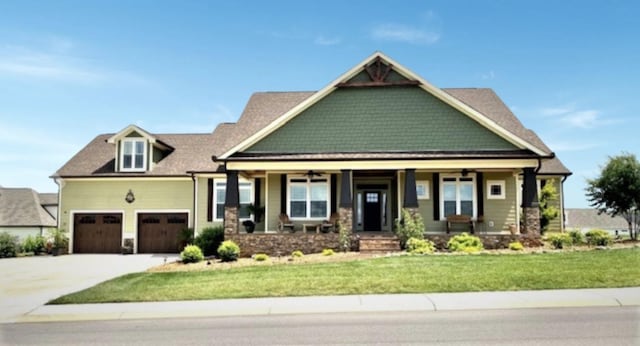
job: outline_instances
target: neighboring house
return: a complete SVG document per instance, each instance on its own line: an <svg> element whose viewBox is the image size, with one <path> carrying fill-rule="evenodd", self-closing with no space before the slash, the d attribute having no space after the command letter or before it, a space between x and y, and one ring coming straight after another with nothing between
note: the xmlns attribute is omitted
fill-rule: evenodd
<svg viewBox="0 0 640 346"><path fill-rule="evenodd" d="M46 236L48 230L56 227L57 205L58 205L57 194L51 194L47 193L39 194L31 188L8 188L0 187L0 232L8 232L23 239L30 235L41 235Z"/></svg>
<svg viewBox="0 0 640 346"><path fill-rule="evenodd" d="M178 252L175 239L182 228L191 227L198 232L207 227L224 224L226 237L239 243L245 254L264 252L285 254L297 248L307 252L338 245L338 234L315 233L316 226L334 214L354 237L367 234L390 234L403 207L423 215L428 235L441 236L446 232L446 220L449 215L466 214L473 220L480 235L507 236L522 223L524 231L534 236L540 233L536 191L540 179L557 178L560 189L563 178L571 174L535 134L524 127L491 89L439 89L382 53L375 53L317 92L265 92L253 94L238 122L220 124L212 134L153 134L132 125L115 134L99 135L52 176L61 187L60 226L71 231L71 252L118 252L126 238L133 242L135 252ZM281 214L286 214L299 232L291 234L278 232ZM240 222L249 219L257 221L256 234L244 234ZM265 208L258 220L247 211L250 204Z"/></svg>
<svg viewBox="0 0 640 346"><path fill-rule="evenodd" d="M585 232L596 229L606 230L613 234L628 234L629 228L628 222L621 216L612 217L606 213L599 214L597 210L588 208L581 209L565 208L566 222L565 226L567 230L577 229Z"/></svg>

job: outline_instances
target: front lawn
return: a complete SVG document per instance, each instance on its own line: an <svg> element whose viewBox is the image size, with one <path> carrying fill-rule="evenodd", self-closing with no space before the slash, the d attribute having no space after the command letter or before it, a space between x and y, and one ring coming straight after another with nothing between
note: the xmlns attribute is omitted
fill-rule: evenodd
<svg viewBox="0 0 640 346"><path fill-rule="evenodd" d="M149 272L130 274L105 282L88 289L56 299L51 304L125 302L187 300L263 297L364 294L523 290L578 288L599 288L640 286L640 247L629 249L507 255L488 254L460 256L398 256L330 263L244 267L226 270L182 272Z"/></svg>

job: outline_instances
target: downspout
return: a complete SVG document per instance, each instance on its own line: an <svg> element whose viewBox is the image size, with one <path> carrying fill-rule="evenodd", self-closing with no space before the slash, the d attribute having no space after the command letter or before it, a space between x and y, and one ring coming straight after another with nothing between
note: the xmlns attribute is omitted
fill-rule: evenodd
<svg viewBox="0 0 640 346"><path fill-rule="evenodd" d="M62 190L65 184L64 180L60 177L52 177L55 183L58 187L58 205L56 219L56 227L59 229L61 226L60 222L61 222L62 200Z"/></svg>
<svg viewBox="0 0 640 346"><path fill-rule="evenodd" d="M198 193L198 189L197 180L195 176L195 172L187 172L191 174L191 178L193 183L193 217L192 226L194 230L194 232L193 236L195 237L195 236L197 232L198 208L197 199Z"/></svg>

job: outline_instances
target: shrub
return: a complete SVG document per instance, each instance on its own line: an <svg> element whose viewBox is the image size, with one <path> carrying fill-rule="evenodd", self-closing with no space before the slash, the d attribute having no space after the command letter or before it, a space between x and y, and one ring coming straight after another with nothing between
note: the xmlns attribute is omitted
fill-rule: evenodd
<svg viewBox="0 0 640 346"><path fill-rule="evenodd" d="M548 240L555 249L562 249L566 247L571 245L573 243L572 238L569 234L565 233L555 233L548 236Z"/></svg>
<svg viewBox="0 0 640 346"><path fill-rule="evenodd" d="M450 251L454 252L458 252L473 253L478 252L484 249L482 242L478 237L469 234L465 232L464 233L457 235L453 237L447 242L447 246Z"/></svg>
<svg viewBox="0 0 640 346"><path fill-rule="evenodd" d="M224 240L224 229L221 225L216 227L208 227L203 229L194 240L194 244L198 246L203 252L205 256L209 256L218 255L217 250L220 245Z"/></svg>
<svg viewBox="0 0 640 346"><path fill-rule="evenodd" d="M323 249L322 254L324 256L330 256L334 255L334 251L335 250L331 249L326 248L328 249Z"/></svg>
<svg viewBox="0 0 640 346"><path fill-rule="evenodd" d="M592 230L585 233L586 240L588 245L593 246L607 246L609 245L614 241L609 233L603 230Z"/></svg>
<svg viewBox="0 0 640 346"><path fill-rule="evenodd" d="M194 244L194 229L192 228L184 228L178 233L177 238L177 240L180 248L184 248L188 245L190 244Z"/></svg>
<svg viewBox="0 0 640 346"><path fill-rule="evenodd" d="M584 236L580 230L570 230L568 233L572 240L572 244L575 245L580 245L584 243Z"/></svg>
<svg viewBox="0 0 640 346"><path fill-rule="evenodd" d="M401 209L402 216L401 220L396 220L395 231L400 241L400 244L403 249L406 249L407 245L407 241L411 238L424 239L424 235L425 229L424 222L422 216L418 213L412 214L408 209Z"/></svg>
<svg viewBox="0 0 640 346"><path fill-rule="evenodd" d="M11 234L7 232L2 232L0 235L0 258L15 257L20 250L20 243L18 237Z"/></svg>
<svg viewBox="0 0 640 346"><path fill-rule="evenodd" d="M427 239L409 238L407 242L406 248L408 253L413 254L430 254L434 252L435 246L433 242Z"/></svg>
<svg viewBox="0 0 640 346"><path fill-rule="evenodd" d="M223 262L227 262L236 261L240 253L240 247L234 242L229 240L227 241L223 241L217 250L218 254L220 258Z"/></svg>
<svg viewBox="0 0 640 346"><path fill-rule="evenodd" d="M44 237L39 235L33 236L29 235L24 241L22 245L22 249L24 252L28 252L36 254L46 252L46 241Z"/></svg>
<svg viewBox="0 0 640 346"><path fill-rule="evenodd" d="M181 253L181 258L183 263L197 263L203 260L204 256L202 250L196 245L187 245Z"/></svg>
<svg viewBox="0 0 640 346"><path fill-rule="evenodd" d="M294 258L300 258L304 256L303 252L299 250L296 250L292 252L291 256Z"/></svg>
<svg viewBox="0 0 640 346"><path fill-rule="evenodd" d="M510 250L517 251L522 251L524 248L523 244L521 242L517 241L515 242L511 242L508 247L509 247Z"/></svg>
<svg viewBox="0 0 640 346"><path fill-rule="evenodd" d="M255 254L253 257L255 261L257 261L261 262L265 261L269 259L269 256L267 254L261 253L259 254Z"/></svg>

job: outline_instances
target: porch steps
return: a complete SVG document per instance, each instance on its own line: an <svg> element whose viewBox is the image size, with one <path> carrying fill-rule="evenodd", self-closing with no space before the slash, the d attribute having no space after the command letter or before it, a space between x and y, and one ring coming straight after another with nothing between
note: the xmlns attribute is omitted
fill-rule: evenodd
<svg viewBox="0 0 640 346"><path fill-rule="evenodd" d="M359 241L359 251L362 253L380 253L397 252L401 250L399 240L395 235L386 235L382 236L360 236Z"/></svg>

